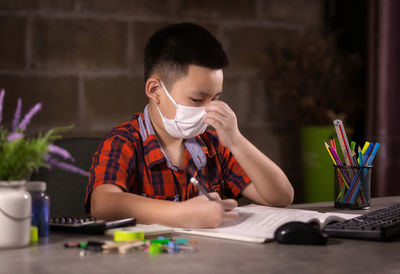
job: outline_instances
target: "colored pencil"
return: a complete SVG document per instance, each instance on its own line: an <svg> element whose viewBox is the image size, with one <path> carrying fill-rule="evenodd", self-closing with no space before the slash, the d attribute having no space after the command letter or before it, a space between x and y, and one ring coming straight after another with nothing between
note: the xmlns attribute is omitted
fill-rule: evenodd
<svg viewBox="0 0 400 274"><path fill-rule="evenodd" d="M337 150L335 140L331 135L330 139L331 147L332 147L336 150Z"/></svg>

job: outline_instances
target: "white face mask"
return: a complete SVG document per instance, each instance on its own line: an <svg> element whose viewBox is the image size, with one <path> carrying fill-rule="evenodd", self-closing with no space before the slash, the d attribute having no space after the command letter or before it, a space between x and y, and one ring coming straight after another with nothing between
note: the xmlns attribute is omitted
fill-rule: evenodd
<svg viewBox="0 0 400 274"><path fill-rule="evenodd" d="M161 85L168 97L176 107L176 114L174 119L169 119L163 116L157 104L156 105L158 111L162 119L165 128L168 134L176 138L182 138L187 139L198 135L204 132L208 125L202 122L206 113L205 111L205 107L194 107L177 104L168 91L164 85L162 81L160 81Z"/></svg>

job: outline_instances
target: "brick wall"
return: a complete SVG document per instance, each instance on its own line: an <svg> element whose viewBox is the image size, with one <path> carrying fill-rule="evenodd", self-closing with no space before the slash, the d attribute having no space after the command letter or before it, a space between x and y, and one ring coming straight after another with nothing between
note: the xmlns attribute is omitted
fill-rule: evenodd
<svg viewBox="0 0 400 274"><path fill-rule="evenodd" d="M132 113L142 111L147 101L144 93L142 52L147 39L152 32L167 23L190 21L198 23L209 29L225 45L231 64L225 71L224 93L223 98L237 114L240 129L246 136L285 170L295 185L299 182L300 170L291 152L297 145L296 131L292 128L283 126L279 119L272 120L268 113L271 105L264 75L270 63L265 49L272 46L278 47L286 43L288 38L299 32L323 29L324 0L222 0L206 1L184 0L40 0L0 0L0 86L6 89L5 120L9 122L12 118L18 96L23 99L23 113L37 102L43 102L43 109L31 123L29 130L33 133L55 126L74 124L75 128L63 136L103 136L111 127L129 119Z"/></svg>

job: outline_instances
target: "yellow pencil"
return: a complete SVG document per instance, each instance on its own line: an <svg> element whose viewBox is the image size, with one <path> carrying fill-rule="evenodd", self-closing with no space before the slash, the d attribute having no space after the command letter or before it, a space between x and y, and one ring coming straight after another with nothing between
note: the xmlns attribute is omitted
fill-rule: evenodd
<svg viewBox="0 0 400 274"><path fill-rule="evenodd" d="M337 164L329 149L329 145L325 142L324 141L325 145L325 146L334 164L337 165Z"/></svg>

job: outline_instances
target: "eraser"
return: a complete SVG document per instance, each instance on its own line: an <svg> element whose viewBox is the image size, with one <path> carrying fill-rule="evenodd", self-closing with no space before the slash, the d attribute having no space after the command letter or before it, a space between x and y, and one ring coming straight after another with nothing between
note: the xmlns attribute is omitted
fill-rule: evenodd
<svg viewBox="0 0 400 274"><path fill-rule="evenodd" d="M144 240L144 232L140 232L122 231L123 230L119 231L118 230L114 232L114 242L119 242L137 240Z"/></svg>

